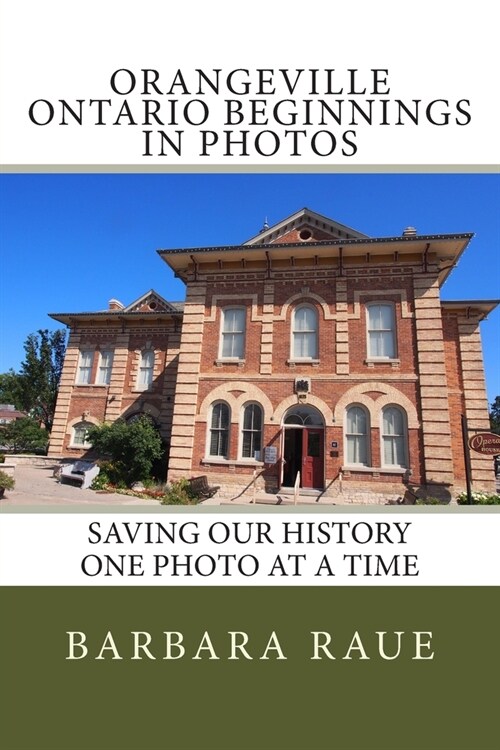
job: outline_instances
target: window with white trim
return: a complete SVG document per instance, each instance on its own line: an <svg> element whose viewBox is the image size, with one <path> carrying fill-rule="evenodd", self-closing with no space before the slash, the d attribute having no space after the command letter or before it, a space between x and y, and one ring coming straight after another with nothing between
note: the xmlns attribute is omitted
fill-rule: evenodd
<svg viewBox="0 0 500 750"><path fill-rule="evenodd" d="M259 404L251 403L244 407L242 424L241 439L241 454L242 458L255 458L256 453L260 454L262 441L262 409Z"/></svg>
<svg viewBox="0 0 500 750"><path fill-rule="evenodd" d="M316 359L318 355L318 347L317 343L318 331L318 318L317 311L309 305L302 305L295 308L292 317L292 359Z"/></svg>
<svg viewBox="0 0 500 750"><path fill-rule="evenodd" d="M155 352L151 349L146 349L141 352L137 382L137 387L141 389L147 389L152 385L154 372Z"/></svg>
<svg viewBox="0 0 500 750"><path fill-rule="evenodd" d="M209 455L215 457L228 458L230 414L229 406L224 402L218 402L213 405L211 414L209 440Z"/></svg>
<svg viewBox="0 0 500 750"><path fill-rule="evenodd" d="M97 376L97 383L101 385L109 385L111 379L111 375L113 360L113 350L102 350L100 352L98 369Z"/></svg>
<svg viewBox="0 0 500 750"><path fill-rule="evenodd" d="M76 383L80 385L86 385L91 383L93 363L94 354L94 350L82 350L80 352Z"/></svg>
<svg viewBox="0 0 500 750"><path fill-rule="evenodd" d="M81 421L73 426L72 431L72 437L71 444L73 447L90 448L92 444L88 441L87 436L88 430L92 427L91 423L85 421Z"/></svg>
<svg viewBox="0 0 500 750"><path fill-rule="evenodd" d="M345 434L346 444L346 463L349 465L358 465L369 466L369 445L368 441L369 435L369 418L368 414L364 408L360 406L352 406L347 409L346 416L346 430Z"/></svg>
<svg viewBox="0 0 500 750"><path fill-rule="evenodd" d="M407 440L406 417L402 409L395 406L388 406L383 409L382 416L382 465L386 467L405 468L408 466L407 453Z"/></svg>
<svg viewBox="0 0 500 750"><path fill-rule="evenodd" d="M395 326L394 305L391 303L371 303L367 305L367 320L368 354L368 358L391 359L396 357L396 343Z"/></svg>
<svg viewBox="0 0 500 750"><path fill-rule="evenodd" d="M225 308L222 313L222 320L220 350L220 359L244 359L244 354L245 338L246 312L245 308Z"/></svg>

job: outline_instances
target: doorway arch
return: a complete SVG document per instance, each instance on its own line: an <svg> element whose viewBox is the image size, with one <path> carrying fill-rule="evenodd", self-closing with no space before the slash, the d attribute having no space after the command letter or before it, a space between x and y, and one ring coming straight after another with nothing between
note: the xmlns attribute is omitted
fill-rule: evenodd
<svg viewBox="0 0 500 750"><path fill-rule="evenodd" d="M282 448L283 466L282 485L288 487L294 486L298 472L300 472L300 487L308 489L324 489L324 458L325 422L322 414L315 406L295 404L284 413L282 426L283 440Z"/></svg>

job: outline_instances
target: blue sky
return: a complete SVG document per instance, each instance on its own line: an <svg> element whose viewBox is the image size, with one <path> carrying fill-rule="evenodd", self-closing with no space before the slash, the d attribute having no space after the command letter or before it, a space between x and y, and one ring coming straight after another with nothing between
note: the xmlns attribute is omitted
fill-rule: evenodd
<svg viewBox="0 0 500 750"><path fill-rule="evenodd" d="M442 299L500 299L500 179L499 175L461 174L415 175L385 174L148 174L5 174L0 176L1 265L0 272L0 372L18 368L23 358L23 342L28 334L40 328L56 329L59 325L47 316L48 312L72 312L105 309L111 296L128 304L152 287L169 300L183 300L184 285L176 279L155 252L157 248L232 244L244 241L259 232L266 217L271 225L305 206L372 236L394 236L411 224L422 234L474 232L475 238L442 289ZM483 341L489 401L500 393L500 308L482 324Z"/></svg>

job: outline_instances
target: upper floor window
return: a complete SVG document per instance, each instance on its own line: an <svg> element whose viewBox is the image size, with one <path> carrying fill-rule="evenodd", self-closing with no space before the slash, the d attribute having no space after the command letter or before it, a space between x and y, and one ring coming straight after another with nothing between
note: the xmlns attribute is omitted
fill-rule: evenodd
<svg viewBox="0 0 500 750"><path fill-rule="evenodd" d="M76 383L82 385L91 383L94 352L93 350L82 350L80 353Z"/></svg>
<svg viewBox="0 0 500 750"><path fill-rule="evenodd" d="M100 352L99 365L97 375L97 383L103 385L109 385L111 379L111 375L113 360L113 352L110 350L104 350Z"/></svg>
<svg viewBox="0 0 500 750"><path fill-rule="evenodd" d="M257 404L253 403L245 406L243 414L242 433L242 443L241 454L243 458L255 458L255 454L261 452L262 432L262 408Z"/></svg>
<svg viewBox="0 0 500 750"><path fill-rule="evenodd" d="M352 406L347 410L346 417L346 462L350 465L369 465L369 448L368 444L369 428L369 420L367 412L360 406Z"/></svg>
<svg viewBox="0 0 500 750"><path fill-rule="evenodd" d="M318 322L318 318L316 310L310 306L303 305L295 308L292 318L292 359L316 359L318 355L317 334Z"/></svg>
<svg viewBox="0 0 500 750"><path fill-rule="evenodd" d="M137 384L138 388L146 389L150 387L153 381L155 354L152 349L146 349L141 352L138 374Z"/></svg>
<svg viewBox="0 0 500 750"><path fill-rule="evenodd" d="M222 322L220 356L223 359L229 358L234 359L244 359L244 353L246 314L245 308L225 308L222 314Z"/></svg>
<svg viewBox="0 0 500 750"><path fill-rule="evenodd" d="M377 358L396 358L396 344L394 314L394 305L387 303L379 304L367 304L368 349L368 357Z"/></svg>
<svg viewBox="0 0 500 750"><path fill-rule="evenodd" d="M407 458L406 421L404 413L400 408L393 406L385 407L382 414L382 460L384 466L399 467L408 467Z"/></svg>
<svg viewBox="0 0 500 750"><path fill-rule="evenodd" d="M210 425L209 455L227 458L228 454L229 440L230 412L229 407L225 402L219 402L213 405L212 410Z"/></svg>

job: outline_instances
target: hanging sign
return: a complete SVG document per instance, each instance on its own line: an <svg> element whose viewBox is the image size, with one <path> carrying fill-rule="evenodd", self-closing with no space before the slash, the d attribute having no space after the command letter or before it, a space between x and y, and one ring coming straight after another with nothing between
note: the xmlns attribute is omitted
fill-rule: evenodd
<svg viewBox="0 0 500 750"><path fill-rule="evenodd" d="M468 442L471 449L480 454L494 456L500 454L500 435L496 435L492 433L482 432L484 433L478 433L470 437Z"/></svg>

